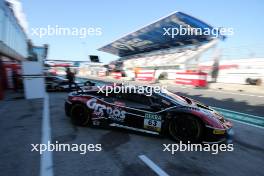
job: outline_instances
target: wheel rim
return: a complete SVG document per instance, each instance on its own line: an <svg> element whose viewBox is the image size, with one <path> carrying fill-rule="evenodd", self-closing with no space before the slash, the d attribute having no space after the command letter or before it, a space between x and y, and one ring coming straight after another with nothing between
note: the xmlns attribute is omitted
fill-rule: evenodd
<svg viewBox="0 0 264 176"><path fill-rule="evenodd" d="M74 122L77 122L79 124L84 125L88 124L89 120L90 119L88 114L84 107L80 105L76 105L72 110L72 112L71 112Z"/></svg>
<svg viewBox="0 0 264 176"><path fill-rule="evenodd" d="M199 140L200 134L201 134L201 130L199 124L199 122L195 119L189 116L185 116L187 117L181 118L183 117L174 119L170 125L169 129L172 136L177 140L183 141L185 142L190 141L192 141L190 142Z"/></svg>

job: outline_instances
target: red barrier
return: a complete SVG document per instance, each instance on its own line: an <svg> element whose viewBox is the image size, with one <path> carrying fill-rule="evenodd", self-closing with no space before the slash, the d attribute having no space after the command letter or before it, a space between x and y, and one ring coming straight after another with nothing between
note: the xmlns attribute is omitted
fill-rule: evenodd
<svg viewBox="0 0 264 176"><path fill-rule="evenodd" d="M115 79L120 79L122 77L122 73L120 72L112 72L110 75Z"/></svg>
<svg viewBox="0 0 264 176"><path fill-rule="evenodd" d="M104 71L99 71L98 74L99 77L103 77L106 76L106 72Z"/></svg>
<svg viewBox="0 0 264 176"><path fill-rule="evenodd" d="M177 72L176 75L176 83L179 84L188 85L192 85L196 87L206 87L207 85L207 73L199 72Z"/></svg>
<svg viewBox="0 0 264 176"><path fill-rule="evenodd" d="M152 81L154 80L155 72L154 70L140 70L136 73L135 78L136 76L136 80L145 81Z"/></svg>

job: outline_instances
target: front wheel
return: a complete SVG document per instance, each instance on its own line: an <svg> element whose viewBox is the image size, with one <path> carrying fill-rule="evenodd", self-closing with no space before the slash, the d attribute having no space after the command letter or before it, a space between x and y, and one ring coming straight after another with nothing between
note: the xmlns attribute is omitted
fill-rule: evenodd
<svg viewBox="0 0 264 176"><path fill-rule="evenodd" d="M199 143L202 141L203 131L203 125L199 119L198 118L188 114L180 114L180 115L172 119L169 124L169 133L172 138L177 141L181 141L185 143L186 143L189 141L192 143Z"/></svg>
<svg viewBox="0 0 264 176"><path fill-rule="evenodd" d="M71 109L70 116L73 123L74 124L80 126L87 126L90 122L91 117L90 113L85 105L79 104L75 104Z"/></svg>

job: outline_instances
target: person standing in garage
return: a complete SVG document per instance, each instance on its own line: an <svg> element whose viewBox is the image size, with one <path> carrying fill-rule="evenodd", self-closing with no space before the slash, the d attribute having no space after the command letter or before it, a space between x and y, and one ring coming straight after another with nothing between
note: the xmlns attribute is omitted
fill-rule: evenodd
<svg viewBox="0 0 264 176"><path fill-rule="evenodd" d="M74 84L74 78L75 76L73 72L72 73L69 67L67 67L66 72L66 78L68 79L69 87L69 91L73 90L72 89L72 84Z"/></svg>
<svg viewBox="0 0 264 176"><path fill-rule="evenodd" d="M212 71L211 75L212 79L212 82L216 83L217 81L218 74L219 70L219 61L217 57L214 61L214 62L212 66Z"/></svg>

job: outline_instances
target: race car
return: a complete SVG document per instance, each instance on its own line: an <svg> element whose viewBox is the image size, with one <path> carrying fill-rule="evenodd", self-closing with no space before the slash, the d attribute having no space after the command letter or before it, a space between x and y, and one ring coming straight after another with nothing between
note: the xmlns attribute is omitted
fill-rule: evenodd
<svg viewBox="0 0 264 176"><path fill-rule="evenodd" d="M64 89L64 86L68 86L69 82L68 84L68 80L62 77L58 76L46 76L45 78L46 90L51 91L53 90L60 91Z"/></svg>
<svg viewBox="0 0 264 176"><path fill-rule="evenodd" d="M61 76L46 76L45 78L46 90L49 91L65 91L69 90L69 83L68 79L65 78ZM94 85L92 82L88 81L81 81L77 80L70 86L72 86L72 90L77 90L79 86L80 87L85 86L93 84Z"/></svg>
<svg viewBox="0 0 264 176"><path fill-rule="evenodd" d="M72 121L75 125L86 126L116 127L165 136L171 136L174 140L178 141L196 143L215 143L227 141L233 133L232 128L232 123L224 118L221 114L217 112L213 109L199 102L187 97L181 96L164 89L159 92L154 92L153 94L149 95L143 92L137 92L135 87L133 92L124 91L124 93L116 93L112 92L107 94L100 88L93 86L88 90L71 92L65 102L65 109L66 115L70 117ZM151 87L147 87L148 89L152 89Z"/></svg>

